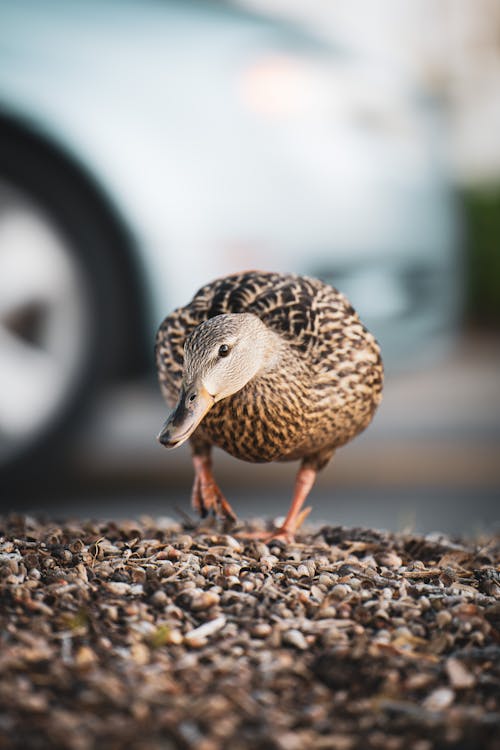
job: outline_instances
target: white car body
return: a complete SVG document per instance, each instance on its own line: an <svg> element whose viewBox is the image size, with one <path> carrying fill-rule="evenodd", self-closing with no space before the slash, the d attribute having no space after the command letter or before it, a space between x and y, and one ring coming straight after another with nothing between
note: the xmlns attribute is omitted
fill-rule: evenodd
<svg viewBox="0 0 500 750"><path fill-rule="evenodd" d="M188 301L197 288L215 277L250 267L320 275L346 292L381 342L389 367L396 366L447 338L456 325L460 294L457 248L458 232L437 119L411 86L374 63L331 49L295 28L266 20L221 3L90 0L0 0L0 111L42 137L96 183L135 242L136 264L146 291L148 328L143 335L153 340L155 327L169 310Z"/></svg>

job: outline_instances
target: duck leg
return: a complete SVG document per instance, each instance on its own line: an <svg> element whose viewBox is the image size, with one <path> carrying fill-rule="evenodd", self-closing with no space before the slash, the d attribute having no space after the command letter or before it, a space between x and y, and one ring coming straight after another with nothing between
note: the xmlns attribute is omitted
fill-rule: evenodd
<svg viewBox="0 0 500 750"><path fill-rule="evenodd" d="M278 529L267 536L267 540L276 539L282 539L288 542L293 541L295 533L300 527L311 510L310 506L309 508L301 509L314 484L318 470L303 464L299 470L296 479L294 493L288 513L283 523Z"/></svg>
<svg viewBox="0 0 500 750"><path fill-rule="evenodd" d="M302 508L302 507L314 484L319 469L303 463L297 474L293 498L287 515L282 525L272 532L264 532L260 531L252 532L247 532L243 531L236 535L245 538L257 539L267 543L275 539L280 539L288 543L293 542L295 534L311 511L312 507Z"/></svg>
<svg viewBox="0 0 500 750"><path fill-rule="evenodd" d="M217 516L228 519L235 522L237 518L233 510L221 491L216 482L212 472L212 464L210 454L199 455L194 453L192 458L195 474L191 499L193 509L203 518L207 516L209 512L213 512Z"/></svg>
<svg viewBox="0 0 500 750"><path fill-rule="evenodd" d="M282 525L275 531L266 535L264 541L269 541L273 539L281 539L287 542L293 542L295 534L302 524L312 509L302 507L309 494L314 484L318 472L325 467L332 457L334 453L334 449L328 448L319 453L304 459L297 474L293 498L287 515Z"/></svg>

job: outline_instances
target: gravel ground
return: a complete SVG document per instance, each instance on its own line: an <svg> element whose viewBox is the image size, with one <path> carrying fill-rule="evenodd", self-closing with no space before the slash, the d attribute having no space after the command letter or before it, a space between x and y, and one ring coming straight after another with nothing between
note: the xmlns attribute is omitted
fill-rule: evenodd
<svg viewBox="0 0 500 750"><path fill-rule="evenodd" d="M500 748L500 540L456 541L435 535L424 537L338 527L305 530L294 544L250 542L212 527L188 529L169 519L97 522L42 522L29 517L0 518L0 748L175 750L371 750L431 750L435 748Z"/></svg>

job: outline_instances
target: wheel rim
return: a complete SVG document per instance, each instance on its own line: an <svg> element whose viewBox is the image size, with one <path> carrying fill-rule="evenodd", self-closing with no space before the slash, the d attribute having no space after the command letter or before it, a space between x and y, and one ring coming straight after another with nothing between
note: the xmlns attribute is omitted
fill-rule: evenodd
<svg viewBox="0 0 500 750"><path fill-rule="evenodd" d="M89 337L88 312L83 271L69 241L58 230L48 214L28 196L5 181L0 180L0 464L34 442L61 414L68 405L88 350Z"/></svg>

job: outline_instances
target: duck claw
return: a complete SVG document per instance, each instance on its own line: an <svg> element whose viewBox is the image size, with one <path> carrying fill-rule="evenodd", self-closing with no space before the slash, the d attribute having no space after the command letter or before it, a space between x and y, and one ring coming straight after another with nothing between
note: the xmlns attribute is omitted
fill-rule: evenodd
<svg viewBox="0 0 500 750"><path fill-rule="evenodd" d="M207 517L209 513L213 513L217 517L235 522L237 517L229 503L218 486L213 476L209 460L203 457L197 457L193 461L195 469L195 477L192 491L191 500L193 509L203 518Z"/></svg>

